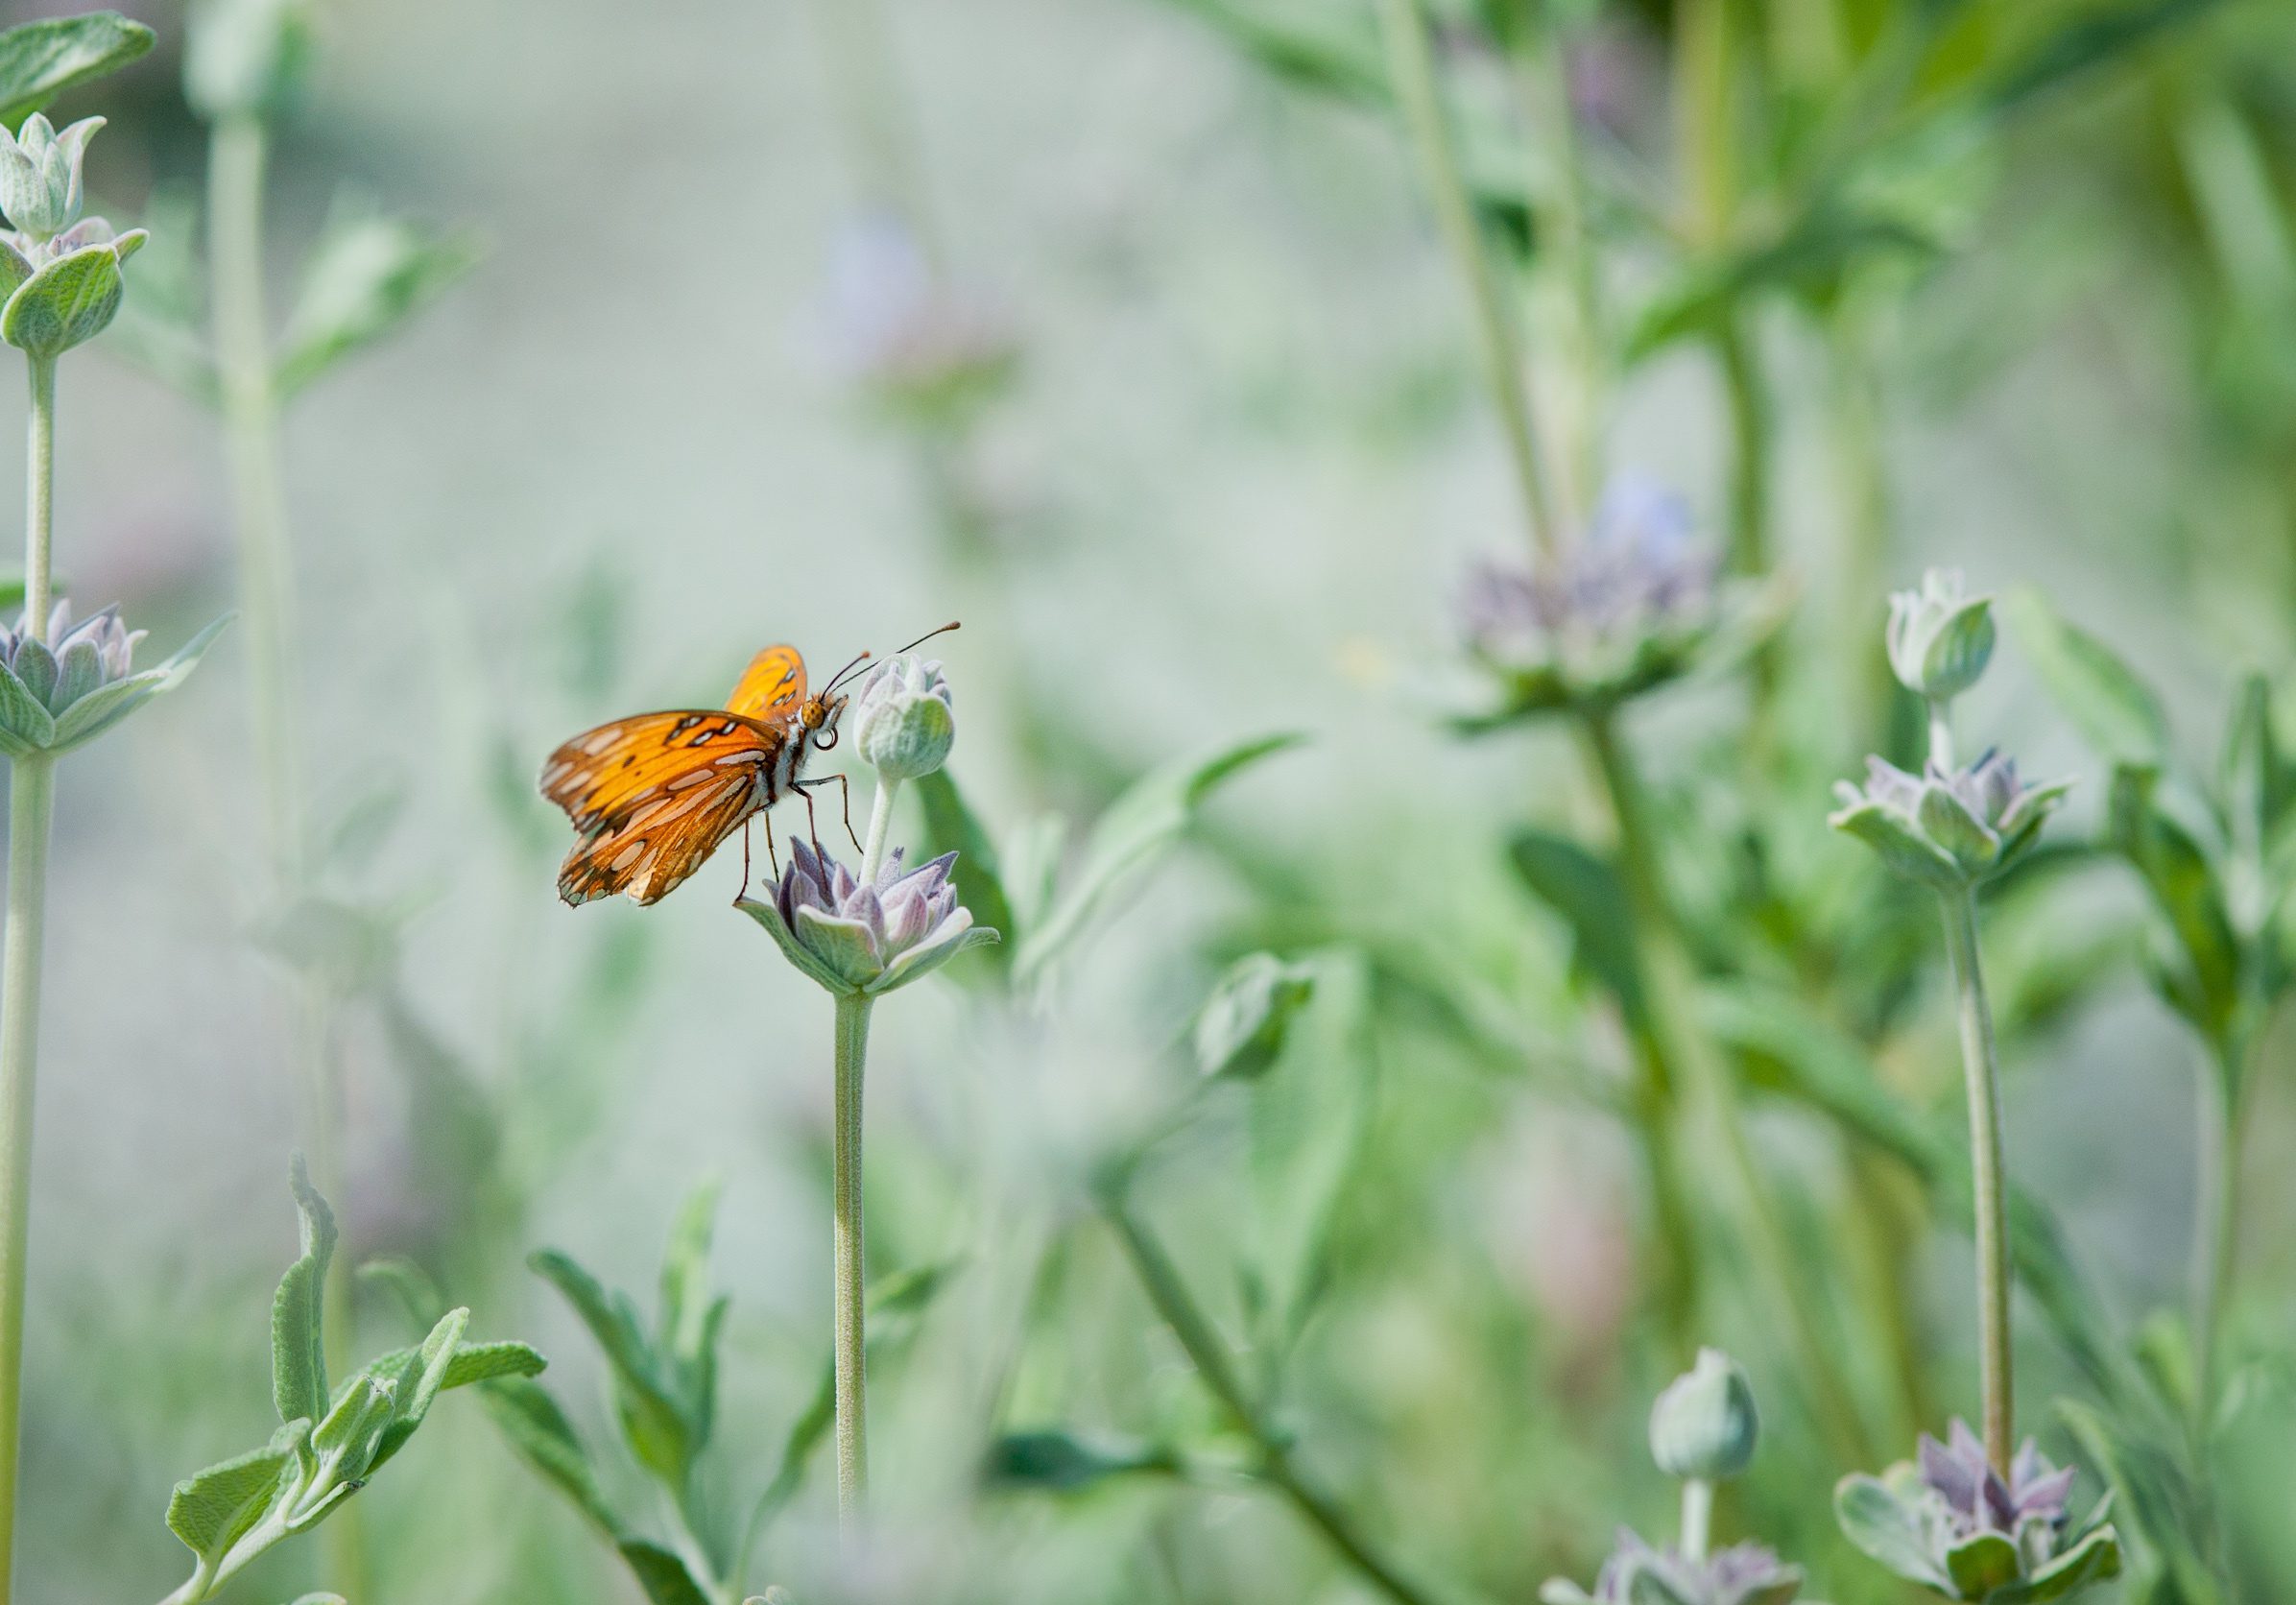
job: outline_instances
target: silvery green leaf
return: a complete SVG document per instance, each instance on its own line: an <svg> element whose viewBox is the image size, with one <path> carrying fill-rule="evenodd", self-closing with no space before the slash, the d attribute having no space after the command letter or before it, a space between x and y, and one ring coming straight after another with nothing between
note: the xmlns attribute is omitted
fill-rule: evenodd
<svg viewBox="0 0 2296 1605"><path fill-rule="evenodd" d="M94 641L81 638L67 645L57 660L57 682L45 700L52 712L60 716L70 706L97 687L103 678L101 655Z"/></svg>
<svg viewBox="0 0 2296 1605"><path fill-rule="evenodd" d="M478 254L467 241L432 238L405 221L381 216L354 205L339 204L304 267L300 293L283 338L277 379L282 394L291 393L323 373L347 355L388 335L473 267Z"/></svg>
<svg viewBox="0 0 2296 1605"><path fill-rule="evenodd" d="M39 639L25 638L18 646L13 660L14 673L27 691L43 706L49 706L60 676L60 669L52 649Z"/></svg>
<svg viewBox="0 0 2296 1605"><path fill-rule="evenodd" d="M442 1386L447 1390L511 1377L533 1377L544 1372L548 1362L540 1353L525 1343L509 1340L458 1345L447 1367Z"/></svg>
<svg viewBox="0 0 2296 1605"><path fill-rule="evenodd" d="M997 930L1016 939L1019 929L1012 903L1005 889L993 843L969 807L945 766L917 780L916 789L925 816L921 856L930 857L951 850L959 851L965 873L954 880L962 905L971 913L976 925ZM1010 949L999 947L1000 961Z"/></svg>
<svg viewBox="0 0 2296 1605"><path fill-rule="evenodd" d="M603 1350L611 1367L620 1422L634 1455L652 1473L673 1485L681 1485L691 1462L694 1447L692 1432L681 1404L664 1381L660 1358L645 1339L634 1308L625 1295L610 1293L570 1258L552 1250L532 1256L528 1263L564 1296Z"/></svg>
<svg viewBox="0 0 2296 1605"><path fill-rule="evenodd" d="M610 1538L618 1534L625 1523L609 1503L581 1440L551 1395L542 1386L525 1378L514 1377L489 1381L478 1394L491 1421L515 1453L564 1496L597 1529Z"/></svg>
<svg viewBox="0 0 2296 1605"><path fill-rule="evenodd" d="M0 302L32 276L35 271L34 265L12 245L0 239ZM0 150L0 177L7 172L7 154ZM0 211L5 209L4 200L0 200Z"/></svg>
<svg viewBox="0 0 2296 1605"><path fill-rule="evenodd" d="M282 1278L274 1301L273 1329L275 1403L282 1421L320 1420L328 1414L329 1397L322 1328L323 1287L337 1240L337 1228L329 1206L311 1185L304 1161L298 1155L292 1166L291 1185L299 1206L301 1254Z"/></svg>
<svg viewBox="0 0 2296 1605"><path fill-rule="evenodd" d="M773 902L744 898L736 905L772 935L791 964L831 993L850 994L854 989L844 977L813 953L785 924Z"/></svg>
<svg viewBox="0 0 2296 1605"><path fill-rule="evenodd" d="M361 1473L371 1473L395 1453L421 1425L437 1396L445 1384L470 1313L466 1308L457 1308L441 1319L427 1338L419 1355L419 1369L395 1387L395 1401L393 1415L383 1428Z"/></svg>
<svg viewBox="0 0 2296 1605"><path fill-rule="evenodd" d="M1228 1076L1249 1080L1263 1074L1281 1054L1291 1021L1314 994L1314 973L1306 967L1287 964L1269 953L1253 953L1238 961L1218 981L1196 1018L1191 1039L1198 1070L1207 1077Z"/></svg>
<svg viewBox="0 0 2296 1605"><path fill-rule="evenodd" d="M1960 1599L1984 1601L1994 1591L2018 1579L2022 1569L2019 1547L2007 1535L1996 1532L1981 1532L1949 1549L1945 1556L1946 1567Z"/></svg>
<svg viewBox="0 0 2296 1605"><path fill-rule="evenodd" d="M2000 840L1949 788L1934 783L1924 786L1919 804L1918 824L1924 834L1971 874L1980 874L1992 866L1999 853Z"/></svg>
<svg viewBox="0 0 2296 1605"><path fill-rule="evenodd" d="M291 1605L349 1605L344 1595L329 1593L312 1593L298 1597Z"/></svg>
<svg viewBox="0 0 2296 1605"><path fill-rule="evenodd" d="M661 1307L658 1340L658 1350L685 1367L701 1358L707 1335L712 1303L709 1289L708 1265L716 1212L723 1188L720 1178L707 1177L687 1196L672 1227L664 1258L661 1281Z"/></svg>
<svg viewBox="0 0 2296 1605"><path fill-rule="evenodd" d="M860 921L827 914L809 906L799 906L796 911L797 936L846 991L855 990L873 978L880 978L881 959L867 924Z"/></svg>
<svg viewBox="0 0 2296 1605"><path fill-rule="evenodd" d="M275 1439L271 1445L208 1468L175 1485L166 1513L167 1526L204 1563L213 1565L270 1513L297 1459L294 1445Z"/></svg>
<svg viewBox="0 0 2296 1605"><path fill-rule="evenodd" d="M1566 1579L1552 1578L1544 1582L1540 1589L1539 1598L1543 1605L1596 1605L1596 1601L1581 1588Z"/></svg>
<svg viewBox="0 0 2296 1605"><path fill-rule="evenodd" d="M964 952L1000 942L999 932L971 925L969 912L960 907L932 939L906 949L864 989L870 995L883 994L925 976Z"/></svg>
<svg viewBox="0 0 2296 1605"><path fill-rule="evenodd" d="M1864 1553L1899 1576L1952 1596L1953 1585L1930 1552L1919 1514L1905 1506L1881 1481L1865 1473L1852 1473L1837 1485L1834 1497L1836 1521L1844 1535Z"/></svg>
<svg viewBox="0 0 2296 1605"><path fill-rule="evenodd" d="M1592 976L1615 995L1630 1020L1640 1019L1644 1010L1641 959L1623 880L1610 862L1565 835L1528 827L1516 833L1509 843L1510 861L1525 886L1567 922L1572 938L1572 963L1582 973Z"/></svg>
<svg viewBox="0 0 2296 1605"><path fill-rule="evenodd" d="M114 725L151 698L176 688L186 680L217 637L237 615L228 612L206 625L175 654L158 665L101 687L74 703L55 724L49 744L60 751L82 744ZM0 722L6 719L6 708L0 706Z"/></svg>
<svg viewBox="0 0 2296 1605"><path fill-rule="evenodd" d="M1987 1605L2044 1605L2049 1601L2067 1598L2097 1582L2118 1576L2122 1562L2117 1532L2109 1524L2093 1530L2022 1582L2001 1589L1990 1596Z"/></svg>
<svg viewBox="0 0 2296 1605"><path fill-rule="evenodd" d="M1644 1566L1633 1569L1625 1591L1626 1605L1700 1605L1699 1601L1688 1596L1667 1577L1653 1568Z"/></svg>
<svg viewBox="0 0 2296 1605"><path fill-rule="evenodd" d="M0 750L16 758L50 746L57 733L56 721L42 702L24 684L5 663L0 663Z"/></svg>
<svg viewBox="0 0 2296 1605"><path fill-rule="evenodd" d="M1870 801L1854 803L1829 816L1830 826L1858 838L1876 850L1893 871L1934 887L1954 888L1966 883L1960 864L1895 810Z"/></svg>
<svg viewBox="0 0 2296 1605"><path fill-rule="evenodd" d="M1206 758L1182 760L1154 770L1121 794L1094 825L1087 838L1077 869L1040 923L1024 937L1015 957L1016 974L1031 981L1042 977L1049 966L1078 941L1107 903L1178 841L1211 792L1264 757L1301 744L1305 737L1288 732L1254 738L1225 749Z"/></svg>
<svg viewBox="0 0 2296 1605"><path fill-rule="evenodd" d="M129 235L120 241L85 246L41 267L31 278L15 289L0 311L0 337L36 357L51 359L103 332L118 309L125 288L119 261L131 250Z"/></svg>
<svg viewBox="0 0 2296 1605"><path fill-rule="evenodd" d="M156 36L151 29L110 11L26 23L0 33L0 122L12 127L67 89L128 64L151 50Z"/></svg>
<svg viewBox="0 0 2296 1605"><path fill-rule="evenodd" d="M2106 758L2130 763L2157 763L2167 754L2167 721L2156 694L2105 641L2065 619L2044 594L2030 587L2018 587L2001 602L2018 641L2053 701L2093 750Z"/></svg>

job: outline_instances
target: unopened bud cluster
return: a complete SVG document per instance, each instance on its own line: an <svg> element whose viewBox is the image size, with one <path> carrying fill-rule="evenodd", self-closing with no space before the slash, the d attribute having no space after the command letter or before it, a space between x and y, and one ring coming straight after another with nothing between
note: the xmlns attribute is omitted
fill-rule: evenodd
<svg viewBox="0 0 2296 1605"><path fill-rule="evenodd" d="M106 120L92 116L56 132L44 116L35 112L12 136L0 127L0 208L11 227L0 237L0 336L37 359L51 359L99 334L115 316L125 288L120 265L148 239L140 228L117 236L102 218L84 218L85 147Z"/></svg>

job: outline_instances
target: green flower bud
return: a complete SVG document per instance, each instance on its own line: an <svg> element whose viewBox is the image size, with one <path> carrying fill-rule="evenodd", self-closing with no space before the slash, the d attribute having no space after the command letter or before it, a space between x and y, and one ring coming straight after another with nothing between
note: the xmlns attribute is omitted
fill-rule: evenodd
<svg viewBox="0 0 2296 1605"><path fill-rule="evenodd" d="M18 133L12 136L0 126L0 205L12 227L34 242L43 242L72 227L79 220L84 203L83 167L87 140L106 124L101 116L84 119L57 133L43 115L35 112L25 120Z"/></svg>
<svg viewBox="0 0 2296 1605"><path fill-rule="evenodd" d="M1898 679L1908 689L1930 702L1949 702L1974 684L1987 667L1996 638L1990 597L1964 597L1962 576L1955 570L1931 569L1925 573L1920 589L1893 593L1886 638L1889 660Z"/></svg>
<svg viewBox="0 0 2296 1605"><path fill-rule="evenodd" d="M1759 1423L1750 1381L1738 1364L1717 1349L1703 1348L1690 1371L1680 1377L1662 1393L1653 1407L1649 1431L1651 1452L1660 1469L1678 1478L1714 1481L1734 1477L1747 1469L1755 1451Z"/></svg>
<svg viewBox="0 0 2296 1605"><path fill-rule="evenodd" d="M896 657L874 671L856 698L855 728L859 755L890 782L916 779L939 770L945 760L954 739L953 696L939 662Z"/></svg>

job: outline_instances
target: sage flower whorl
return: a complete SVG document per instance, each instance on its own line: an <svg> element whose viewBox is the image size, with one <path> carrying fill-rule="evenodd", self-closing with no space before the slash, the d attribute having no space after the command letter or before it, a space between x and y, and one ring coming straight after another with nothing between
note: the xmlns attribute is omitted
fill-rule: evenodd
<svg viewBox="0 0 2296 1605"><path fill-rule="evenodd" d="M901 850L894 850L872 884L863 884L832 857L799 839L770 901L744 898L739 906L772 934L793 965L834 994L873 997L909 984L969 948L999 940L996 931L975 926L970 912L961 905L949 875L958 854L952 851L903 874Z"/></svg>

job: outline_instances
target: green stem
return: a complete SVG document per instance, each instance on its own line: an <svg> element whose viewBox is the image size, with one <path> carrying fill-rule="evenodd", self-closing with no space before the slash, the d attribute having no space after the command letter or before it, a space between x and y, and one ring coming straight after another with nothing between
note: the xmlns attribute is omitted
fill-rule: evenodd
<svg viewBox="0 0 2296 1605"><path fill-rule="evenodd" d="M1682 1490L1680 1549L1685 1559L1694 1563L1703 1562L1708 1554L1715 1486L1708 1479L1693 1477L1685 1480Z"/></svg>
<svg viewBox="0 0 2296 1605"><path fill-rule="evenodd" d="M873 802L862 861L856 877L864 886L873 884L885 859L895 801L902 782L880 775Z"/></svg>
<svg viewBox="0 0 2296 1605"><path fill-rule="evenodd" d="M4 953L0 953L0 1210L7 1211L0 1221L0 1605L10 1599L17 1485L34 1103L49 844L55 760L39 753L13 760L11 777L10 850Z"/></svg>
<svg viewBox="0 0 2296 1605"><path fill-rule="evenodd" d="M1951 731L1949 701L1931 700L1926 703L1929 762L1942 771L1950 772L1954 767L1954 747Z"/></svg>
<svg viewBox="0 0 2296 1605"><path fill-rule="evenodd" d="M12 1599L21 1418L24 1324L29 1245L30 1176L55 758L43 751L12 761L5 935L0 938L0 1605ZM51 605L55 361L29 360L30 406L27 435L26 634L45 644Z"/></svg>
<svg viewBox="0 0 2296 1605"><path fill-rule="evenodd" d="M262 221L268 135L259 118L238 114L217 123L210 138L208 187L214 336L237 534L257 760L274 870L281 892L299 888L305 851L302 795L294 741L293 579L278 437L278 407L266 323Z"/></svg>
<svg viewBox="0 0 2296 1605"><path fill-rule="evenodd" d="M1571 95L1564 21L1540 0L1520 0L1521 24L1531 40L1530 60L1523 76L1528 120L1543 135L1553 167L1552 189L1544 210L1569 311L1567 342L1576 402L1561 432L1568 505L1582 515L1597 491L1601 466L1604 371L1601 302L1596 253L1587 220L1587 186L1577 122Z"/></svg>
<svg viewBox="0 0 2296 1605"><path fill-rule="evenodd" d="M2004 1202L2005 1179L1998 1078L1993 1024L1982 975L1973 891L1963 889L1943 894L1948 945L1956 986L1970 1123L1977 1259L1983 1435L1990 1463L2006 1476L2013 1451L2014 1411L2010 1307L2010 1268Z"/></svg>
<svg viewBox="0 0 2296 1605"><path fill-rule="evenodd" d="M1770 458L1772 435L1772 412L1749 336L1739 318L1733 316L1716 338L1732 429L1733 452L1730 487L1730 566L1734 572L1751 577L1766 573L1770 565Z"/></svg>
<svg viewBox="0 0 2296 1605"><path fill-rule="evenodd" d="M1223 1341L1195 1303L1162 1247L1113 1190L1102 1197L1101 1207L1152 1305L1179 1342L1201 1379L1255 1448L1257 1476L1282 1496L1365 1580L1398 1605L1434 1605L1436 1596L1411 1582L1363 1536L1338 1503L1304 1477L1293 1464L1286 1442L1267 1424L1232 1365Z"/></svg>
<svg viewBox="0 0 2296 1605"><path fill-rule="evenodd" d="M1550 498L1535 429L1519 332L1485 247L1442 101L1421 0L1380 0L1380 12L1395 88L1418 150L1441 231L1470 291L1487 384L1500 419L1535 551L1550 556L1558 544Z"/></svg>
<svg viewBox="0 0 2296 1605"><path fill-rule="evenodd" d="M1585 709L1580 721L1614 810L1621 874L1626 883L1645 1018L1638 1029L1648 1038L1647 1052L1664 1066L1666 1081L1678 1097L1693 1084L1708 1105L1729 1177L1737 1197L1746 1245L1785 1320L1785 1333L1830 1447L1847 1464L1861 1464L1871 1457L1861 1418L1804 1279L1796 1270L1798 1256L1761 1173L1730 1076L1710 1041L1693 1024L1696 979L1682 945L1680 923L1664 884L1639 772L1618 735L1611 709ZM1676 1251L1695 1252L1686 1238Z"/></svg>
<svg viewBox="0 0 2296 1605"><path fill-rule="evenodd" d="M835 1288L834 1415L840 1519L849 1533L857 1522L867 1485L865 1298L866 1279L863 1193L863 1086L872 999L864 995L839 994L835 1007L835 1121L833 1177L833 1215Z"/></svg>
<svg viewBox="0 0 2296 1605"><path fill-rule="evenodd" d="M2196 1457L2205 1457L2215 1410L2217 1351L2238 1247L2239 1169L2245 1124L2241 1068L2243 1048L2236 1037L2226 1037L2197 1077L2198 1120L2191 1325L2194 1370L2191 1434Z"/></svg>
<svg viewBox="0 0 2296 1605"><path fill-rule="evenodd" d="M1683 231L1696 249L1714 251L1726 240L1732 220L1736 185L1734 100L1733 94L1734 54L1728 0L1676 0L1673 63L1678 182L1682 187Z"/></svg>

